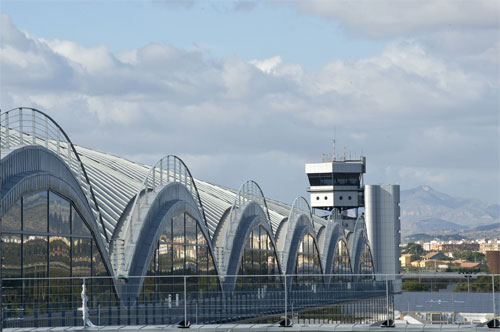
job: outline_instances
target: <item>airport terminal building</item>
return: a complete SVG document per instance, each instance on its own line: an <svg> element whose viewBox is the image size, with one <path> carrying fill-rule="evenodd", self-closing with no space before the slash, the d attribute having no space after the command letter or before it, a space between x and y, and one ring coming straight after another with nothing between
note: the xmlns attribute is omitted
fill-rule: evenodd
<svg viewBox="0 0 500 332"><path fill-rule="evenodd" d="M20 317L47 317L47 326L81 324L81 318L74 318L81 304L82 280L86 283L89 309L95 310L111 324L127 318L129 324L142 320L141 306L152 302L156 307L146 316L165 320L169 323L181 316L174 309L186 300L190 306L196 300L196 311L205 322L235 321L264 314L282 314L280 301L294 300L296 310L338 303L348 293L366 300L366 308L385 301L385 283L375 277L375 273L399 273L396 248L399 234L399 186L371 186L364 213L349 218L342 210L333 208L326 218L315 215L306 199L300 196L288 205L266 197L257 183L249 180L236 189L210 183L195 178L180 158L169 155L150 166L75 145L61 127L46 114L32 108L18 108L1 114L1 235L2 317L4 326ZM255 311L244 304L255 298L261 302ZM241 309L228 310L228 301ZM286 288L289 299L283 300L281 295ZM72 319L63 319L68 312L75 313ZM301 303L304 294L314 294ZM392 255L397 258L393 261L383 261ZM361 204L365 201L364 195L358 195ZM393 211L387 223L387 211ZM54 322L53 317L59 317L60 323Z"/></svg>

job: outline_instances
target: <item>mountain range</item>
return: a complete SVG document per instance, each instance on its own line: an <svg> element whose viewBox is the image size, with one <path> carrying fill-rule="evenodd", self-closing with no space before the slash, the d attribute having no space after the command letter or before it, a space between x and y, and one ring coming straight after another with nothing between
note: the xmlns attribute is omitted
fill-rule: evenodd
<svg viewBox="0 0 500 332"><path fill-rule="evenodd" d="M407 190L402 190L400 200L401 204L401 235L403 240L410 235L422 234L432 236L454 236L467 238L493 237L500 236L500 205L496 204L489 204L476 199L471 199L456 197L450 195L436 190L427 185L422 185L415 188Z"/></svg>

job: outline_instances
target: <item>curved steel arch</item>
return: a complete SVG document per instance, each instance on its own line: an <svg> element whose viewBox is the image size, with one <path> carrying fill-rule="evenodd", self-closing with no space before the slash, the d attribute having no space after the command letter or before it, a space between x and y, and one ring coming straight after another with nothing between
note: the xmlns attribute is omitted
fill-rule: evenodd
<svg viewBox="0 0 500 332"><path fill-rule="evenodd" d="M7 111L0 114L0 150L3 149L9 150L13 147L32 145L40 145L51 151L56 153L68 166L74 175L82 189L91 208L102 236L104 237L106 246L109 246L109 239L93 189L84 166L74 146L69 137L58 123L47 114L35 108L23 107L19 107ZM31 111L31 117L27 114L23 114L23 110ZM64 148L66 153L61 152Z"/></svg>
<svg viewBox="0 0 500 332"><path fill-rule="evenodd" d="M196 185L188 168L184 162L178 157L174 155L167 155L158 160L151 168L145 177L136 195L126 221L117 239L113 239L113 250L116 256L120 252L125 255L124 248L120 247L119 243L124 246L127 243L135 244L141 232L133 232L131 227L134 222L141 221L140 215L141 209L144 203L148 208L148 201L147 193L153 191L158 188L162 188L169 183L179 183L185 186L190 193L197 205L199 212L202 217L206 227L208 228L207 222L203 207ZM146 203L141 201L146 199Z"/></svg>
<svg viewBox="0 0 500 332"><path fill-rule="evenodd" d="M352 234L352 242L350 246L351 247L350 251L352 268L355 274L359 274L359 268L362 251L363 250L362 246L366 244L368 246L371 258L372 267L374 272L373 257L371 251L371 247L367 235L366 230L366 226L363 217L359 216L356 222L354 230Z"/></svg>
<svg viewBox="0 0 500 332"><path fill-rule="evenodd" d="M356 233L358 230L364 233L365 237L366 235L366 225L363 217L359 216L358 216L356 221L353 233L357 234Z"/></svg>
<svg viewBox="0 0 500 332"><path fill-rule="evenodd" d="M265 230L271 241L273 248L273 254L276 259L276 262L279 276L282 270L279 260L276 241L275 242L269 222L265 218L263 213L259 215L259 214L248 213L248 210L252 208L250 203L245 209L241 216L242 220L249 221L245 223L243 222L239 223L237 238L242 240L240 241L236 241L236 246L231 242L231 251L224 268L224 277L225 279L224 284L225 290L230 292L234 291L235 283L236 280L239 275L238 273L241 263L241 259L244 253L245 245L249 239L249 235L253 228L260 225ZM258 205L254 201L252 204Z"/></svg>
<svg viewBox="0 0 500 332"><path fill-rule="evenodd" d="M339 221L329 222L324 231L324 240L322 243L322 249L320 253L322 262L325 268L326 274L330 270L330 266L333 261L334 248L338 239L344 235L343 227Z"/></svg>
<svg viewBox="0 0 500 332"><path fill-rule="evenodd" d="M218 246L218 250L222 250L217 263L221 271L227 271L227 264L232 254L233 244L234 240L238 234L238 232L242 218L248 211L251 206L254 213L261 214L266 223L273 234L272 224L271 224L266 202L262 191L258 184L252 180L249 180L241 185L234 202L226 218L224 218L221 231L224 230L224 235L222 238L220 233L217 238Z"/></svg>
<svg viewBox="0 0 500 332"><path fill-rule="evenodd" d="M363 252L364 247L366 246L370 255L371 269L372 270L371 277L374 278L375 269L374 267L373 256L367 237L363 236L358 239L358 240L355 246L355 250L354 257L351 257L351 262L353 266L353 271L355 275L359 278L363 275L360 270L361 262L361 256Z"/></svg>
<svg viewBox="0 0 500 332"><path fill-rule="evenodd" d="M207 241L208 249L213 261L217 279L221 287L218 268L216 264L214 248L209 239L209 233L202 220L201 215L191 194L185 186L179 183L171 183L164 186L153 200L164 203L160 204L152 204L145 218L144 227L138 236L138 242L142 245L128 248L133 248L127 256L128 263L128 268L122 276L128 278L125 294L132 295L130 294L138 295L137 288L147 276L146 272L151 260L160 236L165 230L165 224L169 222L174 215L181 213L187 213L195 219L203 234Z"/></svg>
<svg viewBox="0 0 500 332"><path fill-rule="evenodd" d="M298 196L294 201L290 210L290 212L288 220L295 220L301 214L307 213L309 215L309 219L314 230L314 226L312 214L310 206L306 199L302 196Z"/></svg>
<svg viewBox="0 0 500 332"><path fill-rule="evenodd" d="M287 253L285 264L282 265L282 269L287 276L287 287L291 287L292 283L292 275L295 268L298 251L300 243L306 235L310 235L313 239L315 251L317 252L319 265L323 281L325 280L324 272L325 274L323 263L321 260L321 254L319 249L318 240L312 226L307 218L302 215L298 219L296 226L293 231L293 240L290 244L290 247L284 248Z"/></svg>
<svg viewBox="0 0 500 332"><path fill-rule="evenodd" d="M241 185L239 189L234 202L231 208L230 217L232 221L237 215L245 204L252 201L257 202L261 206L265 213L269 222L270 223L270 218L269 212L263 191L260 187L256 182L252 180L248 180ZM272 225L270 224L271 229L272 231Z"/></svg>
<svg viewBox="0 0 500 332"><path fill-rule="evenodd" d="M335 260L337 256L337 249L340 242L343 242L346 248L347 252L347 256L349 260L350 275L354 274L353 273L353 269L351 259L351 255L348 244L347 245L347 240L343 234L336 239L335 244L333 251L332 259L327 271L324 272L327 274L327 280L328 284L332 279L332 276L340 276L335 273L333 273L332 269L334 269L335 265Z"/></svg>
<svg viewBox="0 0 500 332"><path fill-rule="evenodd" d="M75 175L64 160L53 152L40 146L27 146L15 150L4 158L2 162L8 165L1 170L2 177L6 175L1 181L8 185L1 198L1 203L0 216L4 214L12 205L16 201L26 194L32 192L43 190L48 190L63 197L74 205L82 217L84 222L87 226L100 253L104 264L109 275L113 276L113 271L106 245L107 245L100 233L99 224L94 218L92 208L89 204L88 200ZM116 282L115 278L111 279L116 290ZM28 164L26 160L30 161Z"/></svg>
<svg viewBox="0 0 500 332"><path fill-rule="evenodd" d="M254 202L259 205L265 215L266 222L268 223L271 230L273 232L272 226L270 222L270 215L264 195L259 185L254 180L248 180L241 185L236 196L230 211L224 222L224 236L222 240L224 244L222 247L223 249L222 258L225 262L230 257L232 248L232 242L236 235L239 225L240 218L245 210L245 207L249 205L249 203ZM221 260L221 266L225 265Z"/></svg>
<svg viewBox="0 0 500 332"><path fill-rule="evenodd" d="M314 224L312 218L312 213L309 205L307 201L304 197L300 196L294 200L291 208L285 227L283 236L285 237L282 247L283 251L281 253L282 265L286 266L285 262L287 262L288 258L289 252L286 248L290 248L292 239L294 234L297 222L301 215L306 215L314 233Z"/></svg>

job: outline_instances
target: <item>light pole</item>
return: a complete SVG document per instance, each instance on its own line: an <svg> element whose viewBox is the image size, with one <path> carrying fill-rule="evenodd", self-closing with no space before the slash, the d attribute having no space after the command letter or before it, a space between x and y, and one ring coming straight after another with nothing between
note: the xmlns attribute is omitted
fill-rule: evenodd
<svg viewBox="0 0 500 332"><path fill-rule="evenodd" d="M464 276L467 280L467 291L469 294L470 290L470 280L472 277L472 272L466 271L462 272L459 272L465 275Z"/></svg>

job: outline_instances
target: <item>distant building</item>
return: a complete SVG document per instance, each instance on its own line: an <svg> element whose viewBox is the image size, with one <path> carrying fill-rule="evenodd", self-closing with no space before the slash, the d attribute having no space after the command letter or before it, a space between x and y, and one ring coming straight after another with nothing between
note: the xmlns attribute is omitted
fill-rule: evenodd
<svg viewBox="0 0 500 332"><path fill-rule="evenodd" d="M478 251L480 247L479 243L473 242L467 242L461 241L457 243L442 243L438 245L438 249L436 250L442 251L463 250L467 250Z"/></svg>
<svg viewBox="0 0 500 332"><path fill-rule="evenodd" d="M486 254L487 251L500 251L500 239L493 239L491 240L485 240L484 242L480 243L480 246L479 251L484 254Z"/></svg>
<svg viewBox="0 0 500 332"><path fill-rule="evenodd" d="M411 262L411 266L414 267L423 269L436 270L444 270L449 268L449 262L447 261L443 261L435 259L429 259L427 260L423 260Z"/></svg>
<svg viewBox="0 0 500 332"><path fill-rule="evenodd" d="M447 242L433 240L429 242L424 243L422 246L425 251L442 251L465 250L469 250L478 251L480 247L480 243L473 241L463 241L465 240L457 241L445 241Z"/></svg>
<svg viewBox="0 0 500 332"><path fill-rule="evenodd" d="M402 254L400 257L401 267L406 267L411 266L411 261L412 263L411 256L413 255L409 254Z"/></svg>
<svg viewBox="0 0 500 332"><path fill-rule="evenodd" d="M423 243L423 245L422 246L424 251L438 251L438 245L439 245L437 241L433 240L433 241Z"/></svg>

